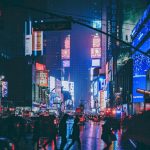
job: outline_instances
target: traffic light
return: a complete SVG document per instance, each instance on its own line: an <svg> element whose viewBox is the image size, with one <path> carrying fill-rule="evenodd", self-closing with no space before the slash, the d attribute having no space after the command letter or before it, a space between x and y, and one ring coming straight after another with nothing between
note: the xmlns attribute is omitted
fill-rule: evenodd
<svg viewBox="0 0 150 150"><path fill-rule="evenodd" d="M34 31L57 31L66 30L70 30L71 28L71 22L69 21L59 21L51 22L53 21L49 22L43 22L45 21L41 22L35 22L33 23L33 27Z"/></svg>

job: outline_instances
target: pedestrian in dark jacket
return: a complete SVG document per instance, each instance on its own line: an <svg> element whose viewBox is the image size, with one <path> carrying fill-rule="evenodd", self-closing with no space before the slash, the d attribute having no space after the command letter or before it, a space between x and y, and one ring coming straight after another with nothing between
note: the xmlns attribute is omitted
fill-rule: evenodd
<svg viewBox="0 0 150 150"><path fill-rule="evenodd" d="M55 117L54 116L50 116L48 120L48 123L45 129L46 129L48 136L48 140L43 146L44 149L46 149L46 147L49 143L50 145L53 140L54 142L55 150L57 150L57 145L56 141L57 129L55 123L54 125L54 121Z"/></svg>
<svg viewBox="0 0 150 150"><path fill-rule="evenodd" d="M66 139L67 131L67 123L66 123L68 116L66 113L61 120L59 126L59 134L61 137L61 141L60 150L63 150L67 142L67 137Z"/></svg>
<svg viewBox="0 0 150 150"><path fill-rule="evenodd" d="M72 135L72 141L68 147L67 149L69 150L74 143L77 142L78 144L78 149L81 150L81 146L80 135L79 120L78 116L77 115L74 121L73 127L72 130L73 128Z"/></svg>
<svg viewBox="0 0 150 150"><path fill-rule="evenodd" d="M111 123L108 121L106 121L102 127L102 133L101 138L105 143L107 145L104 149L104 150L108 150L111 144L112 144L111 133L112 133L111 128Z"/></svg>

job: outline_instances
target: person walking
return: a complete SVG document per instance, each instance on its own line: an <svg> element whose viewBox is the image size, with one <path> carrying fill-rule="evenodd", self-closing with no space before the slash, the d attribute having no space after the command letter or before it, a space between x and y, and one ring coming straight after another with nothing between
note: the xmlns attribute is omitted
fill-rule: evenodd
<svg viewBox="0 0 150 150"><path fill-rule="evenodd" d="M45 148L43 149L46 150L46 147L49 143L50 145L53 140L54 142L54 146L55 148L53 149L57 150L57 145L56 141L57 129L55 123L54 125L54 121L55 117L53 116L49 116L49 119L46 120L48 121L45 129L48 135L47 134L48 138L48 141L41 147Z"/></svg>
<svg viewBox="0 0 150 150"><path fill-rule="evenodd" d="M70 149L72 145L74 145L75 142L79 143L78 144L78 149L81 150L81 146L80 135L79 120L78 116L76 116L76 119L75 117L74 122L72 130L73 130L72 133L72 141L69 145L67 149L68 150Z"/></svg>
<svg viewBox="0 0 150 150"><path fill-rule="evenodd" d="M107 145L104 149L104 150L108 150L111 145L113 140L112 137L112 136L116 136L112 134L112 130L111 127L112 129L112 124L111 119L107 119L109 120L106 120L104 124L102 126L102 133L101 138L105 143Z"/></svg>
<svg viewBox="0 0 150 150"><path fill-rule="evenodd" d="M66 123L68 116L66 113L62 118L59 125L59 134L61 137L61 141L60 150L63 150L67 142L67 137L66 139L67 131L67 123Z"/></svg>

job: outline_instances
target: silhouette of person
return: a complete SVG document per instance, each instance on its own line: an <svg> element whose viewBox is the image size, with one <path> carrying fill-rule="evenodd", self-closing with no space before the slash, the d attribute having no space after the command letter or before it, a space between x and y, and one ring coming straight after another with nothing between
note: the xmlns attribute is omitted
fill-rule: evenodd
<svg viewBox="0 0 150 150"><path fill-rule="evenodd" d="M55 150L57 150L57 145L56 141L57 129L54 123L55 116L54 118L54 116L50 116L49 119L49 123L47 127L47 132L49 135L48 136L48 140L43 146L44 149L46 149L46 145L47 145L53 141L54 141Z"/></svg>
<svg viewBox="0 0 150 150"><path fill-rule="evenodd" d="M74 143L77 142L78 144L78 149L81 150L81 146L80 135L80 130L78 122L79 124L79 119L77 115L76 118L75 117L73 126L72 137L72 141L68 147L67 150L69 150Z"/></svg>
<svg viewBox="0 0 150 150"><path fill-rule="evenodd" d="M102 127L103 131L102 129L102 134L101 138L106 144L107 145L104 149L104 150L108 150L111 144L112 144L111 135L111 126L110 121L106 121L104 125Z"/></svg>
<svg viewBox="0 0 150 150"><path fill-rule="evenodd" d="M61 141L60 150L63 150L67 142L67 137L66 139L67 131L67 123L66 123L68 116L66 113L62 118L59 125L59 133L61 137Z"/></svg>

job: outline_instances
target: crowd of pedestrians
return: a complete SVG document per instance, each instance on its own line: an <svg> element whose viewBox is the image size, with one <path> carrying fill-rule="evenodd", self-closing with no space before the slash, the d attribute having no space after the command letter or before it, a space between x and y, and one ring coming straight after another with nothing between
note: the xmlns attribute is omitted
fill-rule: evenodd
<svg viewBox="0 0 150 150"><path fill-rule="evenodd" d="M0 136L7 137L7 138L12 140L15 145L15 150L19 150L20 149L19 144L22 139L25 142L27 142L26 136L28 133L33 136L32 137L32 142L33 148L34 150L38 150L41 148L46 149L47 146L50 145L52 146L52 141L55 150L58 150L56 140L58 136L61 138L61 142L59 148L60 150L64 150L64 149L68 150L73 146L75 142L78 144L78 149L81 150L80 132L79 117L80 116L75 116L74 118L74 122L72 126L71 131L69 136L67 136L67 121L69 116L66 113L59 118L59 122L57 125L55 121L56 119L55 115L41 116L37 117L32 120L32 129L26 128L28 127L24 118L23 117L15 116L11 115L5 118L1 118L0 121L1 130L0 131ZM114 133L112 132L115 131L120 130L120 123L117 119L108 117L109 118L106 118L105 122L102 126L102 133L101 138L106 144L107 145L105 149L109 149L109 148L113 141L117 140ZM68 143L68 138L71 139L71 143L70 140Z"/></svg>

